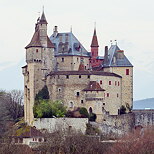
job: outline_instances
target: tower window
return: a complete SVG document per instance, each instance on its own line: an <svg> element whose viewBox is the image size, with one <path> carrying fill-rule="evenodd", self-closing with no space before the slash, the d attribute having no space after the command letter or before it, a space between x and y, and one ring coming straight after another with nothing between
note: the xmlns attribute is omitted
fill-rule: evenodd
<svg viewBox="0 0 154 154"><path fill-rule="evenodd" d="M81 104L83 104L83 100L81 100Z"/></svg>
<svg viewBox="0 0 154 154"><path fill-rule="evenodd" d="M90 79L90 75L88 75L87 78Z"/></svg>
<svg viewBox="0 0 154 154"><path fill-rule="evenodd" d="M79 78L81 78L81 75L79 75Z"/></svg>
<svg viewBox="0 0 154 154"><path fill-rule="evenodd" d="M109 93L107 93L107 97L109 97Z"/></svg>
<svg viewBox="0 0 154 154"><path fill-rule="evenodd" d="M105 105L105 103L102 104Z"/></svg>
<svg viewBox="0 0 154 154"><path fill-rule="evenodd" d="M76 96L80 96L80 93L78 92L77 91Z"/></svg>
<svg viewBox="0 0 154 154"><path fill-rule="evenodd" d="M117 81L115 81L115 87L117 85Z"/></svg>
<svg viewBox="0 0 154 154"><path fill-rule="evenodd" d="M61 61L64 62L64 58L62 58Z"/></svg>
<svg viewBox="0 0 154 154"><path fill-rule="evenodd" d="M69 75L66 75L66 78L69 79Z"/></svg>
<svg viewBox="0 0 154 154"><path fill-rule="evenodd" d="M118 87L120 84L118 80L118 82Z"/></svg>
<svg viewBox="0 0 154 154"><path fill-rule="evenodd" d="M111 81L109 81L109 85L111 85Z"/></svg>
<svg viewBox="0 0 154 154"><path fill-rule="evenodd" d="M129 75L129 69L126 69L126 75Z"/></svg>
<svg viewBox="0 0 154 154"><path fill-rule="evenodd" d="M102 80L100 80L100 84L102 84Z"/></svg>

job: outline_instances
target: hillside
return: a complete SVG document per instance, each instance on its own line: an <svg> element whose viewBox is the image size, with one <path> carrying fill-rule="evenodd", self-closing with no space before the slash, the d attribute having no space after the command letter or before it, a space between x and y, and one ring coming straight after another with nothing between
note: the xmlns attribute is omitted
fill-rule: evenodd
<svg viewBox="0 0 154 154"><path fill-rule="evenodd" d="M147 98L149 99L137 100L139 101L134 101L133 105L133 109L143 109L147 108L154 109L154 98Z"/></svg>

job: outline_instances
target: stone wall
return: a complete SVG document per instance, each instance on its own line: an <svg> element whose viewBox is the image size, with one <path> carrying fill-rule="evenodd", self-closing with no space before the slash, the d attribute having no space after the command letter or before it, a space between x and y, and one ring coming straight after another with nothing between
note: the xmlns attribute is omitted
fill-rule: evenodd
<svg viewBox="0 0 154 154"><path fill-rule="evenodd" d="M138 126L136 125L146 126L150 126L154 125L154 110L150 109L152 110L133 110L133 112L135 116L135 125Z"/></svg>
<svg viewBox="0 0 154 154"><path fill-rule="evenodd" d="M86 124L88 123L88 119L86 118L40 118L42 119L38 118L40 119L35 119L33 123L33 127L34 126L38 129L45 129L49 131L50 133L54 132L58 130L67 131L71 131L82 132L84 135L86 131Z"/></svg>
<svg viewBox="0 0 154 154"><path fill-rule="evenodd" d="M73 70L77 71L79 68L80 62L81 64L81 60L82 58L85 68L86 69L88 70L90 66L89 65L89 58L91 57L77 56L58 56L56 57L57 65L57 70L60 71L73 71Z"/></svg>
<svg viewBox="0 0 154 154"><path fill-rule="evenodd" d="M96 75L73 75L69 74L68 77L65 75L56 75L48 76L47 83L50 95L50 99L55 100L62 100L62 101L67 108L68 110L72 110L78 107L85 107L89 112L89 108L91 107L93 111L97 116L97 122L102 122L102 118L103 112L102 114L102 109L104 109L109 112L110 115L118 115L118 111L120 108L122 104L121 99L121 78L119 77L114 76ZM106 90L104 91L92 91L86 92L82 90L86 88L89 85L90 81L95 81L99 83L102 89ZM89 98L87 100L87 96L88 94ZM109 82L111 82L111 85L109 85ZM78 93L79 95L76 94Z"/></svg>

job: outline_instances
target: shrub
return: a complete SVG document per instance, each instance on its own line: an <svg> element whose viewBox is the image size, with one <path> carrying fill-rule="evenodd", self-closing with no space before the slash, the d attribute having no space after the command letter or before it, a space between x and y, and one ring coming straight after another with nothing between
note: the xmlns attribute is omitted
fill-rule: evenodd
<svg viewBox="0 0 154 154"><path fill-rule="evenodd" d="M66 113L66 107L64 107L62 103L59 101L55 101L55 102L48 100L41 100L37 101L34 105L33 110L35 119L36 118L52 118L53 116L58 117L64 117Z"/></svg>
<svg viewBox="0 0 154 154"><path fill-rule="evenodd" d="M96 115L95 113L90 113L89 117L89 121L96 121L97 116Z"/></svg>
<svg viewBox="0 0 154 154"><path fill-rule="evenodd" d="M126 108L123 104L120 109L120 114L125 114L126 112Z"/></svg>
<svg viewBox="0 0 154 154"><path fill-rule="evenodd" d="M87 109L83 107L82 106L79 110L79 113L83 116L81 117L88 118L89 116Z"/></svg>
<svg viewBox="0 0 154 154"><path fill-rule="evenodd" d="M36 94L35 100L48 99L49 99L49 92L47 86L46 85L42 88L43 89L39 91L38 94Z"/></svg>

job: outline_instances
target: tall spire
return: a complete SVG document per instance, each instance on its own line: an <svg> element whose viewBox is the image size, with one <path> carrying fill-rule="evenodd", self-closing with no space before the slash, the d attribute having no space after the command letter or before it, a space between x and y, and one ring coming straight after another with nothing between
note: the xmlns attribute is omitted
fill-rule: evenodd
<svg viewBox="0 0 154 154"><path fill-rule="evenodd" d="M91 47L99 47L97 37L96 30L96 26L94 29L94 32L92 40Z"/></svg>
<svg viewBox="0 0 154 154"><path fill-rule="evenodd" d="M40 21L40 23L43 23L48 24L44 13L44 7L43 5L43 10L42 15Z"/></svg>

